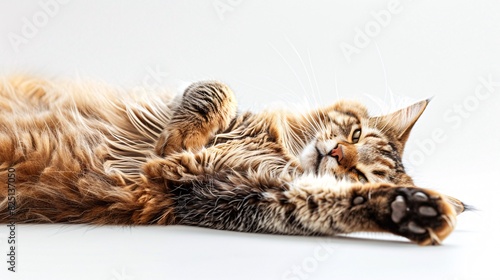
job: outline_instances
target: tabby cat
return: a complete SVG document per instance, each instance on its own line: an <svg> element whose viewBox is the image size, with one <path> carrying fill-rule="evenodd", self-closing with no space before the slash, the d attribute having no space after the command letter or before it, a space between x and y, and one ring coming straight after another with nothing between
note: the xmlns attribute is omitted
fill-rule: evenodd
<svg viewBox="0 0 500 280"><path fill-rule="evenodd" d="M20 77L0 81L0 180L5 187L0 188L0 223L78 223L128 225L171 224L190 225L238 231L298 235L331 235L361 231L394 233L421 245L438 244L455 228L456 215L467 209L460 201L434 191L417 187L406 173L401 160L404 147L413 126L429 102L423 101L385 116L371 117L365 107L355 102L344 101L302 114L288 111L238 112L233 92L224 84L212 81L194 83L186 89L182 96L174 97L167 94L129 94L101 85L85 85Z"/></svg>

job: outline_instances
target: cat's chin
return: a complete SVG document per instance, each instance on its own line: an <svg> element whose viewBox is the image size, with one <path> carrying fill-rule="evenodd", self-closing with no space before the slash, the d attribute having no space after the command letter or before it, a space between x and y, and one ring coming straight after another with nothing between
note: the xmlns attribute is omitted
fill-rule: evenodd
<svg viewBox="0 0 500 280"><path fill-rule="evenodd" d="M317 175L320 161L318 160L319 156L318 152L315 147L315 143L311 142L304 148L299 157L299 160L301 165L306 173L312 173Z"/></svg>

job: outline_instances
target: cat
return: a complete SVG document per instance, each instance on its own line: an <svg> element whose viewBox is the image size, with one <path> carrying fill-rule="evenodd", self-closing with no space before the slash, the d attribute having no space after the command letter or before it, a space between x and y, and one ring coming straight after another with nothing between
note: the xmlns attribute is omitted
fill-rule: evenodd
<svg viewBox="0 0 500 280"><path fill-rule="evenodd" d="M428 104L428 99L384 116L370 116L364 105L351 101L342 101L303 114L288 111L238 112L234 94L228 86L216 81L197 82L189 86L182 95L126 93L106 86L61 82L18 76L0 81L0 179L7 187L0 188L0 223L85 223L97 225L188 225L236 231L296 235L318 235L327 236L361 231L394 233L420 245L439 244L454 230L457 215L468 208L461 201L432 190L417 187L406 173L402 161L402 154L412 128Z"/></svg>

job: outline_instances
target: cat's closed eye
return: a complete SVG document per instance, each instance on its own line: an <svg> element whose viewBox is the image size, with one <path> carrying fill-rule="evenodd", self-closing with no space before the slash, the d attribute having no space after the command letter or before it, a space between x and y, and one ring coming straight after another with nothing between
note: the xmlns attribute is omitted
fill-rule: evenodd
<svg viewBox="0 0 500 280"><path fill-rule="evenodd" d="M363 183L367 183L369 182L367 178L364 174L364 173L357 169L354 169L354 172L359 182Z"/></svg>

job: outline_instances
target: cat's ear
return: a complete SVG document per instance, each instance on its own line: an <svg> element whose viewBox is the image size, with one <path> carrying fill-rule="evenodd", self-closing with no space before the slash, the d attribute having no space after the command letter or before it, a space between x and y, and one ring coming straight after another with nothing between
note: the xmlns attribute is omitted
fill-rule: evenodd
<svg viewBox="0 0 500 280"><path fill-rule="evenodd" d="M390 131L400 142L404 146L410 134L411 130L416 122L424 111L431 99L427 99L416 103L407 107L386 115L375 117L370 118L370 122L375 126L382 131L388 132Z"/></svg>

